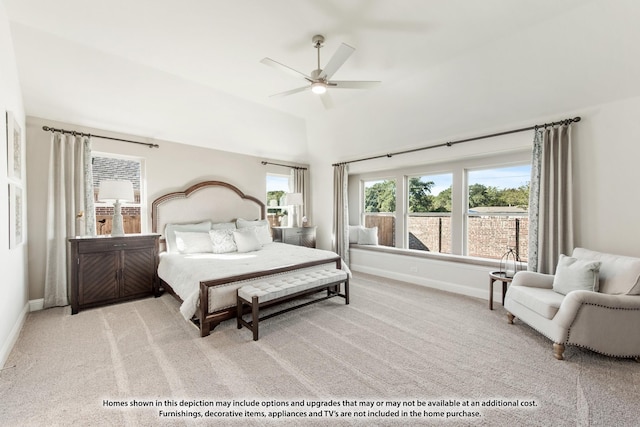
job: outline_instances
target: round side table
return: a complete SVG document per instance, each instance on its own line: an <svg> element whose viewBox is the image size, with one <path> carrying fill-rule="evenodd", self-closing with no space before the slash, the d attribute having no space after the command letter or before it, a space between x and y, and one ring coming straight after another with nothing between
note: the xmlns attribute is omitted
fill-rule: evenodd
<svg viewBox="0 0 640 427"><path fill-rule="evenodd" d="M512 282L513 277L507 277L505 272L498 271L494 271L489 274L489 289L490 293L489 298L489 306L490 310L493 310L493 289L495 281L502 281L502 304L504 305L505 294L506 294L508 284Z"/></svg>

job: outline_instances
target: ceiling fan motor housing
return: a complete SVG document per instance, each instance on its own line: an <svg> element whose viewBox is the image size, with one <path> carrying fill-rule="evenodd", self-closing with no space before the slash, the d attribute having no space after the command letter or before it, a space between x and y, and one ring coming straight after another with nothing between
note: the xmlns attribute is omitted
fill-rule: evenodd
<svg viewBox="0 0 640 427"><path fill-rule="evenodd" d="M314 47L321 47L325 40L325 39L323 35L315 35L314 37L313 35L312 42Z"/></svg>

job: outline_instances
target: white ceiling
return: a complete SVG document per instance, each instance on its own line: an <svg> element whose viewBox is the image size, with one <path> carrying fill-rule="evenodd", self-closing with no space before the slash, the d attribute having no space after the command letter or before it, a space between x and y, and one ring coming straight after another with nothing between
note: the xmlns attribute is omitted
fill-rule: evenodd
<svg viewBox="0 0 640 427"><path fill-rule="evenodd" d="M638 81L638 2L631 0L341 0L109 0L3 0L9 16L26 111L28 115L80 125L274 158L306 161L309 121L329 125L338 145L343 134L354 144L343 156L357 155L367 150L382 151L395 143L391 135L405 135L405 146L439 136L520 121L640 92ZM321 53L323 66L342 41L357 49L333 78L339 80L381 80L382 85L376 89L331 91L334 108L326 111L313 93L305 92L282 98L269 98L272 94L301 86L300 81L258 62L266 56L307 74L315 67L316 58L311 39L314 34L324 34L327 40ZM367 133L372 118L386 120L387 124ZM425 121L425 111L433 125L428 129L416 125ZM550 53L550 62L545 64L545 53Z"/></svg>

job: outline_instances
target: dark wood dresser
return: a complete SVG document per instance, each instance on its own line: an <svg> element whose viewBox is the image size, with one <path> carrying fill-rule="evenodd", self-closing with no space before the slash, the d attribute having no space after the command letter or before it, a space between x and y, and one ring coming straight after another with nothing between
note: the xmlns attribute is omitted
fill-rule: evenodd
<svg viewBox="0 0 640 427"><path fill-rule="evenodd" d="M316 248L316 227L273 227L273 238L275 242L279 242L312 248Z"/></svg>
<svg viewBox="0 0 640 427"><path fill-rule="evenodd" d="M157 275L159 244L159 234L132 234L119 237L102 236L98 237L78 237L69 239L71 270L70 285L72 314L76 314L81 309L118 302L151 295L159 296L159 286Z"/></svg>

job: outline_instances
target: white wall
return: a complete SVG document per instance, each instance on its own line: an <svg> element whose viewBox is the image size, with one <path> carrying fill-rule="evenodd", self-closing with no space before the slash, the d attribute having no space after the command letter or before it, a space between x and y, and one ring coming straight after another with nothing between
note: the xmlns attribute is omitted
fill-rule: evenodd
<svg viewBox="0 0 640 427"><path fill-rule="evenodd" d="M165 141L152 141L159 144L161 148L149 148L145 146L96 138L92 138L93 151L141 157L145 159L146 171L146 189L148 208L155 198L172 191L180 191L195 183L205 180L221 180L233 184L246 194L265 200L266 196L266 171L282 173L283 169L272 166L263 166L260 162L267 159ZM30 187L29 196L29 231L32 238L28 252L30 279L29 299L33 300L43 298L44 294L46 202L47 198L47 177L51 134L42 130L43 125L138 141L148 142L142 138L130 135L120 134L37 118L27 117L27 162ZM148 228L142 232L151 232L150 210L147 216ZM284 168L286 174L289 168Z"/></svg>
<svg viewBox="0 0 640 427"><path fill-rule="evenodd" d="M26 253L29 234L26 228L23 237L25 243L9 251L8 187L7 170L6 127L5 111L11 111L23 130L24 138L24 112L9 24L4 5L0 2L0 142L0 200L2 200L2 209L0 209L0 271L2 271L2 280L0 280L0 368L4 365L11 349L18 336L28 311ZM22 183L23 191L23 199L27 197L26 177L23 177ZM23 213L27 208L26 202L23 206Z"/></svg>
<svg viewBox="0 0 640 427"><path fill-rule="evenodd" d="M582 116L582 121L574 126L574 171L576 244L590 249L630 256L640 257L640 226L637 219L640 208L640 198L637 188L640 178L638 163L640 156L640 96L567 112L553 117L532 118L528 123L533 124L567 117ZM352 268L356 270L476 296L488 297L488 271L492 266L467 266L462 264L421 258L409 258L394 254L358 250L351 253ZM532 142L533 131L510 137L474 142L448 148L429 150L422 153L352 164L350 170L356 173L379 170L395 168L450 160L454 157L476 156L480 152L503 152L510 149L521 149ZM310 137L312 149L312 166L315 172L314 201L315 217L325 219L318 231L318 241L325 245L331 242L332 188L328 183L332 178L331 163L338 161L339 152L330 153L321 149L319 140ZM458 135L444 140L425 142L425 146L456 139ZM522 123L514 123L498 130L522 127ZM477 131L476 135L488 133L486 129ZM321 129L318 136L327 132Z"/></svg>

